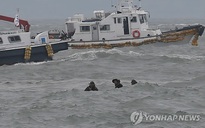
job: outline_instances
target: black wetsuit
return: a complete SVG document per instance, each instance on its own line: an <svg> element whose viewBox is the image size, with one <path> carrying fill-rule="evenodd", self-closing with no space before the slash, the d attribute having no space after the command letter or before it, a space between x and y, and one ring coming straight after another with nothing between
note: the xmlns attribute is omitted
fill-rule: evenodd
<svg viewBox="0 0 205 128"><path fill-rule="evenodd" d="M88 86L84 91L97 91L99 90L95 87L92 87Z"/></svg>
<svg viewBox="0 0 205 128"><path fill-rule="evenodd" d="M118 84L115 84L115 88L120 88L124 86L120 83L116 83Z"/></svg>

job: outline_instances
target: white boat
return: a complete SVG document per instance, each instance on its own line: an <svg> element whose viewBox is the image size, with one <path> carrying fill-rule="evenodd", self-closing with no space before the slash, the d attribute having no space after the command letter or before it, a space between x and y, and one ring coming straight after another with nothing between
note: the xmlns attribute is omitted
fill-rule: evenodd
<svg viewBox="0 0 205 128"><path fill-rule="evenodd" d="M30 26L28 22L24 20L17 19L10 17L0 15L0 20L11 22L15 21L17 26L22 28L24 29L19 29L8 31L0 31L0 66L3 65L9 65L17 63L32 62L39 62L48 60L52 60L52 55L62 50L67 50L68 46L67 41L61 41L50 43L45 43L46 38L42 37L39 41L35 43L31 43L30 34L29 30Z"/></svg>
<svg viewBox="0 0 205 128"><path fill-rule="evenodd" d="M63 37L69 38L68 42L70 47L75 48L98 48L103 47L107 48L129 46L138 46L144 44L152 43L157 42L189 42L195 36L192 42L193 45L197 45L198 36L202 35L204 30L204 26L200 25L194 25L179 29L171 30L167 32L163 32L159 29L151 29L148 24L148 21L150 16L149 12L145 11L141 7L137 7L133 4L133 0L118 0L115 11L107 14L104 10L100 10L94 11L94 18L86 19L83 14L77 14L72 17L69 17L66 22L66 31ZM53 42L55 38L50 38L49 31L42 33L41 37L42 36L47 36L49 42Z"/></svg>
<svg viewBox="0 0 205 128"><path fill-rule="evenodd" d="M85 19L83 14L78 14L74 15L74 17L68 19L66 23L66 28L67 32L71 37L72 35L72 40L77 41L100 41L98 40L104 41L108 40L129 39L137 39L145 37L148 38L159 35L161 35L161 31L159 29L155 30L149 28L148 23L149 13L145 11L140 8L136 8L133 4L133 0L118 0L118 3L116 7L116 11L111 13L105 13L105 11L104 10L94 11L94 15L95 17L91 19Z"/></svg>

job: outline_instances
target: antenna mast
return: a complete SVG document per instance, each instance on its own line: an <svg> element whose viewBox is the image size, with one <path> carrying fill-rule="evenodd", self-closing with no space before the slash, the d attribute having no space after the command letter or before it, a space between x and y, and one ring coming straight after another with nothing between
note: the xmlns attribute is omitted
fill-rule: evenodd
<svg viewBox="0 0 205 128"><path fill-rule="evenodd" d="M17 8L17 14L16 14L14 19L14 23L16 27L21 27L19 20L19 8Z"/></svg>
<svg viewBox="0 0 205 128"><path fill-rule="evenodd" d="M114 7L113 2L113 0L111 0L111 7Z"/></svg>
<svg viewBox="0 0 205 128"><path fill-rule="evenodd" d="M141 0L139 0L139 8L141 8L142 7L141 2Z"/></svg>

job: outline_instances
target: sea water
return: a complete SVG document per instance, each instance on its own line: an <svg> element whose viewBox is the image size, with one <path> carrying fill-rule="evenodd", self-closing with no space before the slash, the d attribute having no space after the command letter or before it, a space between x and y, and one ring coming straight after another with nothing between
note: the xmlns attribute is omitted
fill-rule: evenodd
<svg viewBox="0 0 205 128"><path fill-rule="evenodd" d="M199 38L199 46L192 46L191 43L183 44L178 44L174 43L170 44L158 43L133 47L106 49L84 49L82 50L70 49L66 51L62 51L54 55L54 60L47 62L20 64L8 66L0 66L0 128L171 128L175 127L186 128L203 128L205 125L205 65L205 36ZM173 20L164 20L158 19L150 22L151 27L160 27L164 30L168 30L180 26L196 23L205 24L205 20L185 20L181 19ZM32 34L50 29L64 29L64 22L39 20L31 22L31 28ZM147 121L144 114L142 121L137 124L131 121L130 117L134 112L138 113L141 112L151 116ZM179 116L192 115L198 115L201 119L192 120L183 118L182 120L177 119L173 120L165 118L166 117L175 115ZM88 85L90 81L94 81L99 91L97 92L85 92L84 90ZM120 79L124 87L119 89L115 89L111 79ZM138 82L135 86L130 83L133 78ZM164 119L155 120L156 116L164 116ZM135 121L139 119L137 115L134 116Z"/></svg>

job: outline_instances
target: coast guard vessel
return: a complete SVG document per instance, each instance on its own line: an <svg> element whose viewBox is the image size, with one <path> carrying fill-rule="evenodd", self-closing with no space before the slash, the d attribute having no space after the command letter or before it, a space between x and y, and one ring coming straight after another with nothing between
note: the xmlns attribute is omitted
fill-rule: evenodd
<svg viewBox="0 0 205 128"><path fill-rule="evenodd" d="M98 48L103 47L107 48L129 46L138 46L144 44L159 42L179 42L177 43L185 42L189 43L192 38L192 44L197 46L197 41L199 36L203 34L204 28L202 25L196 25L190 26L183 28L172 30L162 33L160 29L151 29L148 24L150 16L149 12L143 10L140 5L139 7L135 6L133 0L118 0L117 5L114 7L116 8L114 12L108 13L103 10L97 10L93 12L94 16L93 18L87 18L82 14L76 14L72 17L68 18L65 24L66 28L66 32L62 32L61 36L68 40L69 46L73 48ZM49 31L47 31L38 36L44 36L48 37L48 42L56 41L56 38L49 33Z"/></svg>

